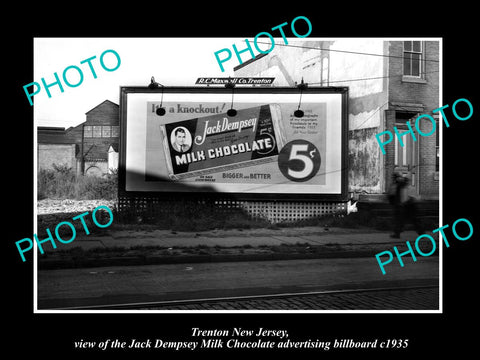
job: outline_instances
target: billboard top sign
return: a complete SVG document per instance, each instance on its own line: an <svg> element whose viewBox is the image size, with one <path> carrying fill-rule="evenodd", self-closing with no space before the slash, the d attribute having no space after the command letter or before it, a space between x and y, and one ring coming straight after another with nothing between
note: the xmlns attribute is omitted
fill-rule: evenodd
<svg viewBox="0 0 480 360"><path fill-rule="evenodd" d="M203 87L165 87L161 89L152 89L141 87L121 87L120 118L121 131L119 175L119 191L126 193L154 193L158 195L177 194L233 194L238 198L342 200L346 195L346 177L347 89L338 87L330 88L308 88L303 90L300 106L305 115L299 118L294 115L299 106L300 94L298 89L271 87L249 88L236 88L232 96L232 89ZM235 114L228 112L232 107L236 110Z"/></svg>
<svg viewBox="0 0 480 360"><path fill-rule="evenodd" d="M201 77L196 80L195 84L212 85L224 85L228 84L239 85L272 85L275 79L274 77L233 77L235 78L227 77Z"/></svg>

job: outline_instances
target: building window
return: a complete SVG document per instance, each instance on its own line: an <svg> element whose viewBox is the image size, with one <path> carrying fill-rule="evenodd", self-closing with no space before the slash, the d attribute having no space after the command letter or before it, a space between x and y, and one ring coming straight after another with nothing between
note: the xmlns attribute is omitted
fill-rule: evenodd
<svg viewBox="0 0 480 360"><path fill-rule="evenodd" d="M97 125L99 126L84 126L84 137L86 138L99 137L106 138L115 137L119 137L119 126L103 126Z"/></svg>
<svg viewBox="0 0 480 360"><path fill-rule="evenodd" d="M407 76L418 77L422 77L423 73L423 65L422 67L423 59L423 45L421 41L404 41L403 62L403 75Z"/></svg>
<svg viewBox="0 0 480 360"><path fill-rule="evenodd" d="M102 135L102 126L93 126L93 137L101 137Z"/></svg>
<svg viewBox="0 0 480 360"><path fill-rule="evenodd" d="M84 137L89 137L89 138L93 136L92 130L92 126L84 126Z"/></svg>
<svg viewBox="0 0 480 360"><path fill-rule="evenodd" d="M102 137L110 137L111 135L111 127L109 126L102 126Z"/></svg>
<svg viewBox="0 0 480 360"><path fill-rule="evenodd" d="M111 138L112 137L119 137L119 126L112 126Z"/></svg>

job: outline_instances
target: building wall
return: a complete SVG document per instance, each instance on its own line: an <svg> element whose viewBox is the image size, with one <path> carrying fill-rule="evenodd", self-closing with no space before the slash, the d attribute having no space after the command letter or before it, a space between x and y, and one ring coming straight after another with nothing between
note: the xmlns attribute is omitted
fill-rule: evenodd
<svg viewBox="0 0 480 360"><path fill-rule="evenodd" d="M37 169L53 169L53 164L60 166L66 166L72 169L76 174L80 173L80 164L77 158L80 148L79 143L81 139L75 132L70 132L71 128L67 130L61 127L37 127Z"/></svg>
<svg viewBox="0 0 480 360"><path fill-rule="evenodd" d="M86 121L84 124L110 125L119 125L119 120L118 116L119 114L119 106L107 100L92 109L86 113Z"/></svg>
<svg viewBox="0 0 480 360"><path fill-rule="evenodd" d="M348 176L348 192L382 193L384 186L383 158L374 135L383 130L384 118L383 110L388 104L387 82L386 78L388 62L385 56L367 56L359 53L385 54L388 49L388 43L375 39L340 39L333 41L288 41L296 47L275 46L272 52L252 62L236 68L235 76L275 76L274 86L294 86L303 79L310 87L331 86L345 86L349 87L348 110L348 157L349 161Z"/></svg>
<svg viewBox="0 0 480 360"><path fill-rule="evenodd" d="M53 165L61 166L65 166L71 168L75 173L77 170L77 162L75 156L75 144L45 144L39 143L38 146L38 153L37 151L38 159L37 166L39 170L42 169L54 169Z"/></svg>
<svg viewBox="0 0 480 360"><path fill-rule="evenodd" d="M85 168L84 175L89 176L95 176L99 177L109 173L108 168L108 163L104 161L86 161L85 164Z"/></svg>
<svg viewBox="0 0 480 360"><path fill-rule="evenodd" d="M349 121L348 144L348 150L349 166L348 170L349 188L350 193L381 193L384 188L384 176L383 157L375 137L377 133L383 131L384 115L383 109L388 105L388 83L386 78L388 65L388 57L367 55L365 54L375 54L382 55L387 54L388 48L387 42L376 39L342 39L331 42L328 53L328 84L332 86L348 86L349 90L348 117Z"/></svg>
<svg viewBox="0 0 480 360"><path fill-rule="evenodd" d="M403 72L403 41L391 41L389 44L389 53L391 56L389 63L389 72L391 75L388 88L390 102L395 106L408 109L410 104L421 104L423 107L423 112L431 114L431 111L439 107L439 41L427 41L423 42L425 48L424 53L426 61L424 65L425 74L423 79L414 80L401 75Z"/></svg>
<svg viewBox="0 0 480 360"><path fill-rule="evenodd" d="M438 173L436 170L436 138L434 134L433 135L426 137L419 136L419 145L420 149L419 156L419 164L421 171L418 185L420 194L425 197L429 197L438 198L439 194L439 180ZM428 123L422 122L420 124L420 128L423 133L428 133L431 129ZM437 124L437 132L438 130L438 122Z"/></svg>

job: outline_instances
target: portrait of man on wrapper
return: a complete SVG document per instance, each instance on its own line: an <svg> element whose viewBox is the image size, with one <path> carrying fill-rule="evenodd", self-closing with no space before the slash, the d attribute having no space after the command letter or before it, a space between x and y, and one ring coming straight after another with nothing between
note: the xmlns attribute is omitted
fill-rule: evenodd
<svg viewBox="0 0 480 360"><path fill-rule="evenodd" d="M174 129L172 133L171 139L171 143L174 150L181 153L185 152L189 150L191 145L191 135L186 133L189 131L182 127L179 127Z"/></svg>

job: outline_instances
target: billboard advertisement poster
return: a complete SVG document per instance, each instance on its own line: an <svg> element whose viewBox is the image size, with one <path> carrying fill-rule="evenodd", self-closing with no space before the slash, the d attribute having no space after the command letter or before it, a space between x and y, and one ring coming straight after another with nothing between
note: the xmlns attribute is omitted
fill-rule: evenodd
<svg viewBox="0 0 480 360"><path fill-rule="evenodd" d="M139 92L126 94L126 111L124 116L125 187L125 191L182 192L209 192L251 194L342 194L344 144L343 137L344 98L341 93L327 93L315 92L303 94L301 107L304 112L304 117L295 117L294 112L298 109L299 93L274 93L256 90L234 94L235 102L231 102L232 94L227 92L216 92L213 88L211 92L194 93L174 92L148 94ZM227 111L233 106L237 113L230 117ZM161 107L165 111L158 112Z"/></svg>
<svg viewBox="0 0 480 360"><path fill-rule="evenodd" d="M160 125L168 174L171 179L176 180L202 175L224 173L228 170L237 170L254 165L277 161L278 155L278 149L283 146L284 138L280 118L280 106L276 104L270 104L240 110L232 118L225 113L197 118ZM155 160L148 168L155 167ZM157 105L152 103L152 108L155 109Z"/></svg>

